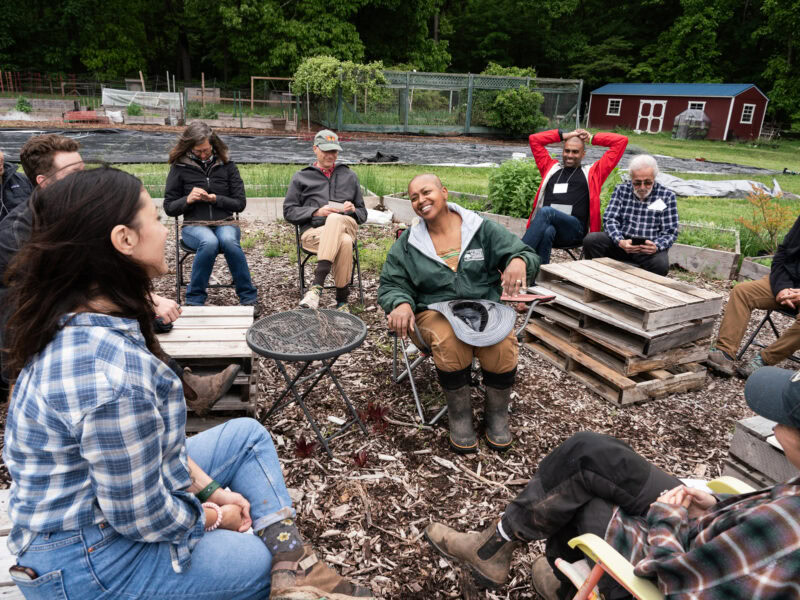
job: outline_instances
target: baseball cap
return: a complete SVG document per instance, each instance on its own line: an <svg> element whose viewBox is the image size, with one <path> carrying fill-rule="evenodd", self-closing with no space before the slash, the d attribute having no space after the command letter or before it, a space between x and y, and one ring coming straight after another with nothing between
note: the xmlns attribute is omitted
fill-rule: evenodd
<svg viewBox="0 0 800 600"><path fill-rule="evenodd" d="M795 371L769 366L757 369L748 379L745 388L745 398L748 405L754 412L761 416L786 426L800 428L800 371Z"/></svg>
<svg viewBox="0 0 800 600"><path fill-rule="evenodd" d="M334 150L341 151L342 149L339 143L337 134L330 130L325 129L318 132L314 138L314 145L325 151L329 151Z"/></svg>

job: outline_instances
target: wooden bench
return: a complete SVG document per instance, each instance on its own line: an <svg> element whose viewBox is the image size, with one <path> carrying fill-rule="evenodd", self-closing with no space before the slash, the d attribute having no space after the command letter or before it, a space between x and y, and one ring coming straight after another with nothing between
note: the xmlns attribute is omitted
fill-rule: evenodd
<svg viewBox="0 0 800 600"><path fill-rule="evenodd" d="M800 471L788 461L782 448L773 434L773 429L776 423L759 416L755 416L738 421L730 444L729 455L724 461L723 475L731 475L757 488L768 487L800 475Z"/></svg>
<svg viewBox="0 0 800 600"><path fill-rule="evenodd" d="M213 408L211 417L201 418L190 412L187 418L187 432L201 431L225 422L237 413L255 417L256 408L255 373L256 362L252 352L246 343L246 333L253 321L253 307L237 306L211 306L193 307L182 308L182 314L170 332L157 335L165 352L177 360L182 366L191 368L193 373L203 375L215 373L232 363L239 363L242 368L231 389Z"/></svg>

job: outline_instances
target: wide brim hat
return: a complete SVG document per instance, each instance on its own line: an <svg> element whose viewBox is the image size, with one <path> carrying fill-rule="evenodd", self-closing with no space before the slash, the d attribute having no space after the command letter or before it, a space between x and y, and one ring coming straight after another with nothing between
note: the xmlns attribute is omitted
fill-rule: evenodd
<svg viewBox="0 0 800 600"><path fill-rule="evenodd" d="M800 371L795 371L769 366L758 368L748 379L745 388L745 398L748 405L756 414L783 425L800 428Z"/></svg>
<svg viewBox="0 0 800 600"><path fill-rule="evenodd" d="M431 304L427 308L441 313L449 322L457 338L467 344L477 347L487 347L498 343L508 336L515 324L516 314L512 308L496 302L480 299L462 299Z"/></svg>

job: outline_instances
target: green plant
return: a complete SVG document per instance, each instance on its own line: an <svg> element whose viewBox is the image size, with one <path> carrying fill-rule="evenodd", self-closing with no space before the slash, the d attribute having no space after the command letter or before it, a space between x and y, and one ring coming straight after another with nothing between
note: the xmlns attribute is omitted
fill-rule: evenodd
<svg viewBox="0 0 800 600"><path fill-rule="evenodd" d="M740 217L735 220L760 240L769 254L774 254L777 250L779 239L792 225L795 219L795 212L789 207L773 201L770 196L760 189L753 187L753 191L749 194L747 198L751 205L752 213L752 219Z"/></svg>
<svg viewBox="0 0 800 600"><path fill-rule="evenodd" d="M619 172L619 167L615 167L602 186L600 197L601 201L601 214L604 213L613 192L618 184L622 183L622 178Z"/></svg>
<svg viewBox="0 0 800 600"><path fill-rule="evenodd" d="M340 60L330 56L317 56L308 58L302 62L295 72L291 87L295 94L305 94L307 90L311 93L332 99L340 87L345 98L351 98L355 96L362 98L366 94L370 101L375 101L382 95L378 91L378 86L387 83L383 74L384 64L380 61L364 64Z"/></svg>
<svg viewBox="0 0 800 600"><path fill-rule="evenodd" d="M205 119L209 119L209 120L218 118L218 113L216 109L211 105L207 105L201 108L200 114L200 118Z"/></svg>
<svg viewBox="0 0 800 600"><path fill-rule="evenodd" d="M380 273L389 251L394 241L392 238L382 238L362 243L359 255L362 271L367 271L375 273Z"/></svg>
<svg viewBox="0 0 800 600"><path fill-rule="evenodd" d="M142 107L136 103L130 103L127 108L127 114L130 116L141 116L143 112Z"/></svg>
<svg viewBox="0 0 800 600"><path fill-rule="evenodd" d="M186 106L186 116L189 118L199 118L201 113L202 106L200 102L188 102Z"/></svg>
<svg viewBox="0 0 800 600"><path fill-rule="evenodd" d="M517 136L537 131L545 127L548 121L541 111L541 106L544 100L543 95L526 87L520 87L502 91L495 97L488 112L487 119L490 126L498 128Z"/></svg>
<svg viewBox="0 0 800 600"><path fill-rule="evenodd" d="M498 168L492 171L489 177L489 202L494 213L515 217L524 218L530 214L532 203L541 180L541 176L533 159L525 159L523 160L510 160L505 162Z"/></svg>
<svg viewBox="0 0 800 600"><path fill-rule="evenodd" d="M15 109L20 112L26 113L31 113L33 109L31 102L23 96L19 96L16 102Z"/></svg>

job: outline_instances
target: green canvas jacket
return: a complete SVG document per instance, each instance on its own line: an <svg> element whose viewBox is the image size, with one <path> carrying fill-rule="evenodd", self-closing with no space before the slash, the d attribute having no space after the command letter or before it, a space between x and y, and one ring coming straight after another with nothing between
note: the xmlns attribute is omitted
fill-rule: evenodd
<svg viewBox="0 0 800 600"><path fill-rule="evenodd" d="M424 220L408 229L393 245L382 268L377 301L387 314L399 305L408 302L415 313L425 310L429 304L457 299L483 299L499 301L502 293L501 273L513 258L520 257L527 263L527 284L532 284L538 271L540 259L532 249L503 227L453 203L448 203L448 208L462 216L461 249L457 270L453 272L436 253Z"/></svg>

